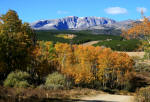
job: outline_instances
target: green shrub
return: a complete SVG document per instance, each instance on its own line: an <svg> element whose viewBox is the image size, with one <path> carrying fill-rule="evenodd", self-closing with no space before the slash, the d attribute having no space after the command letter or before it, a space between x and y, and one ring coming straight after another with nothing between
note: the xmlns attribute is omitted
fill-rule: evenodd
<svg viewBox="0 0 150 102"><path fill-rule="evenodd" d="M30 80L30 75L26 72L17 71L13 72L12 72L9 74L4 82L4 86L9 87L24 87L25 88L30 86L28 82L29 78Z"/></svg>
<svg viewBox="0 0 150 102"><path fill-rule="evenodd" d="M67 84L69 83L67 80L65 76L57 72L54 72L56 73L49 74L46 79L45 88L48 89L55 89L53 90L57 89L61 89L68 88L71 86Z"/></svg>
<svg viewBox="0 0 150 102"><path fill-rule="evenodd" d="M136 102L150 102L150 87L144 87L146 88L141 88L141 89L137 91L137 94L135 100L136 98Z"/></svg>
<svg viewBox="0 0 150 102"><path fill-rule="evenodd" d="M47 86L45 86L45 89L52 90L63 89L66 88L62 85L60 85L58 84L59 85L54 84L50 84Z"/></svg>
<svg viewBox="0 0 150 102"><path fill-rule="evenodd" d="M25 88L30 86L28 82L26 80L24 81L20 81L17 83L16 83L15 87L21 87Z"/></svg>

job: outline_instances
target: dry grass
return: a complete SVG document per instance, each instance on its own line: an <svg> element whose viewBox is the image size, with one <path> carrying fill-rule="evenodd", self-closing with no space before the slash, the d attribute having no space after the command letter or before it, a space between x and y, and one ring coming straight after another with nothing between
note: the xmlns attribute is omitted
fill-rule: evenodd
<svg viewBox="0 0 150 102"><path fill-rule="evenodd" d="M130 57L137 57L141 59L144 58L145 52L120 52L120 53L127 53ZM118 51L119 52L119 51Z"/></svg>
<svg viewBox="0 0 150 102"><path fill-rule="evenodd" d="M72 39L76 37L76 35L72 34L59 34L55 36L58 37L66 39Z"/></svg>
<svg viewBox="0 0 150 102"><path fill-rule="evenodd" d="M84 96L91 95L96 95L101 93L105 93L104 92L98 91L92 89L82 88L83 89L77 88L69 90L47 90L35 88L35 89L30 88L26 89L22 88L12 88L0 87L1 91L0 89L0 97L20 97L24 99L30 98L35 97L33 98L38 98L42 99L46 98L50 98L65 99L77 99Z"/></svg>
<svg viewBox="0 0 150 102"><path fill-rule="evenodd" d="M126 53L130 56L133 57L134 56L135 57L136 56L140 58L143 58L145 53L146 52L124 52Z"/></svg>

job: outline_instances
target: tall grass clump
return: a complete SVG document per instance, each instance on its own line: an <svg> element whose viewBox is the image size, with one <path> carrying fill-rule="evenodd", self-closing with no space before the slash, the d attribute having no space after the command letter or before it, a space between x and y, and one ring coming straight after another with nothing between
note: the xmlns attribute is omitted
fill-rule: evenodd
<svg viewBox="0 0 150 102"><path fill-rule="evenodd" d="M136 100L136 102L150 102L150 86L148 87L142 88L137 91Z"/></svg>
<svg viewBox="0 0 150 102"><path fill-rule="evenodd" d="M45 85L46 89L54 89L54 90L58 89L62 89L69 88L71 84L69 83L71 82L68 82L65 76L57 72L55 72L53 73L48 75L46 79Z"/></svg>
<svg viewBox="0 0 150 102"><path fill-rule="evenodd" d="M9 74L4 82L4 86L9 87L18 87L25 88L30 86L29 81L31 77L29 76L31 75L26 72L18 71L14 71L16 72L12 72Z"/></svg>

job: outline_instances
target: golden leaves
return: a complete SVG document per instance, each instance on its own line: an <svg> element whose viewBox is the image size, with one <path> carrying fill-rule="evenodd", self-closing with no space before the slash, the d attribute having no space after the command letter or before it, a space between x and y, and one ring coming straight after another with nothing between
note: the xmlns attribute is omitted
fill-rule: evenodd
<svg viewBox="0 0 150 102"><path fill-rule="evenodd" d="M124 76L126 72L130 72L133 67L133 61L127 54L123 53L113 52L111 49L107 48L96 47L90 46L74 45L70 46L69 44L63 44L59 43L55 45L56 53L57 53L58 61L61 66L61 72L73 78L74 79L76 84L84 82L85 83L89 83L95 80L97 80L96 78L101 81L104 81L105 78L104 77L106 74L109 75L113 73L119 78L119 74L120 76L121 78L124 77ZM109 80L110 76L106 78ZM123 75L122 75L119 73L123 73Z"/></svg>
<svg viewBox="0 0 150 102"><path fill-rule="evenodd" d="M149 36L150 34L150 22L148 18L144 17L144 20L140 23L134 23L133 26L126 31L123 30L122 36L123 36L128 39L134 38L138 38L144 36Z"/></svg>
<svg viewBox="0 0 150 102"><path fill-rule="evenodd" d="M96 80L105 85L109 82L111 84L115 86L116 85L124 85L124 82L128 80L132 74L133 67L134 63L132 59L125 53L123 53L113 52L111 49L107 48L95 47L91 46L73 45L66 44L60 43L58 43L54 45L55 51L55 56L53 60L51 60L55 63L54 67L58 69L60 72L64 74L68 77L73 79L76 85L77 84L84 83L88 84ZM48 51L50 50L52 46L48 46L52 43L48 42L44 42L46 43L40 42L39 46L34 52L39 60L39 61L43 61L40 65L41 68L38 68L38 73L42 74L43 73L44 74L50 70L47 65L51 62L51 61L46 62L44 61L49 60L48 57L50 55ZM43 66L44 68L44 69L42 68Z"/></svg>

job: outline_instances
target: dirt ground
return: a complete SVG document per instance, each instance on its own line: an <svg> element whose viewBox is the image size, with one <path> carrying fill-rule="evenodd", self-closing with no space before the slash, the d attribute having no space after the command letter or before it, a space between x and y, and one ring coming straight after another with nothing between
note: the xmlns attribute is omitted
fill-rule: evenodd
<svg viewBox="0 0 150 102"><path fill-rule="evenodd" d="M130 56L136 56L140 58L143 58L145 53L146 52L124 52L126 53Z"/></svg>
<svg viewBox="0 0 150 102"><path fill-rule="evenodd" d="M117 95L103 94L98 94L100 95L89 97L84 97L81 99L85 101L82 102L134 102L134 97L132 96L121 95Z"/></svg>
<svg viewBox="0 0 150 102"><path fill-rule="evenodd" d="M88 42L81 45L87 46L90 46L99 42L100 41L92 41Z"/></svg>

